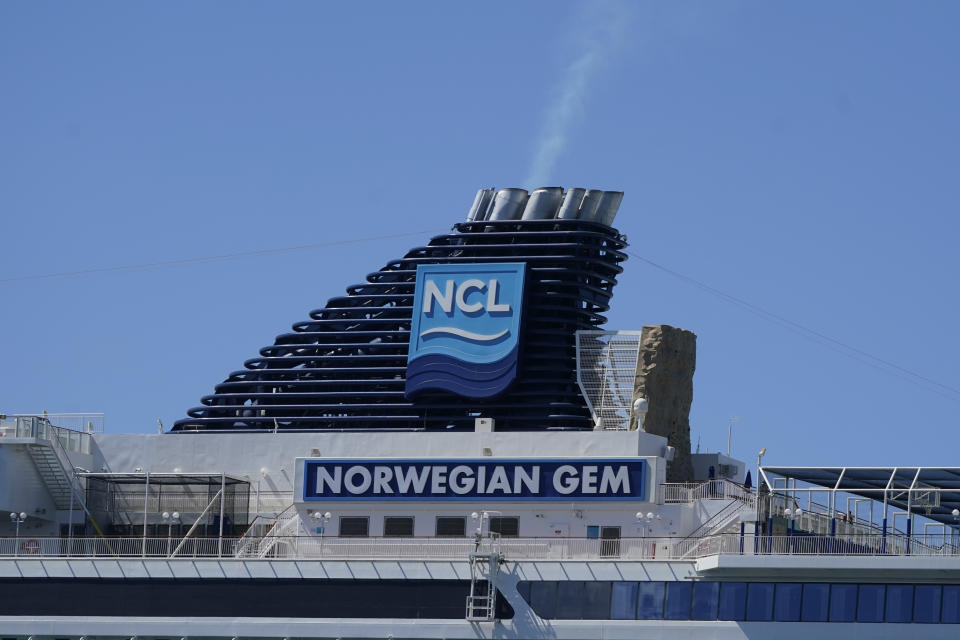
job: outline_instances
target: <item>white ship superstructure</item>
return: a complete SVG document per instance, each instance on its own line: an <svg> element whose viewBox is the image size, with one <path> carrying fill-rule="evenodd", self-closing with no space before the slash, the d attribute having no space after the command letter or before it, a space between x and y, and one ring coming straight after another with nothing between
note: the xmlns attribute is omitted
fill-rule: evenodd
<svg viewBox="0 0 960 640"><path fill-rule="evenodd" d="M643 362L672 367L669 344L658 351L649 331L601 331L626 239L610 228L622 193L552 189L481 191L466 223L368 276L237 370L168 434L113 434L96 415L7 415L0 419L0 508L11 515L0 519L0 638L632 638L891 637L948 638L960 631L960 563L956 533L960 512L960 469L755 467L720 453L690 454L687 443L659 427L668 403Z"/></svg>

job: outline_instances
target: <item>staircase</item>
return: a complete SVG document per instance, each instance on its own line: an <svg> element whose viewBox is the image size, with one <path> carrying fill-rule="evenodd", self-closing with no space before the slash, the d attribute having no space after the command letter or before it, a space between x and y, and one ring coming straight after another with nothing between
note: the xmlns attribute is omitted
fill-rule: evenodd
<svg viewBox="0 0 960 640"><path fill-rule="evenodd" d="M29 420L33 424L23 425L34 440L25 446L57 508L64 510L69 509L72 499L74 508L82 508L82 488L73 466L60 440L59 429L42 418L18 418L18 420Z"/></svg>
<svg viewBox="0 0 960 640"><path fill-rule="evenodd" d="M500 559L500 554L496 552L474 552L469 555L471 574L470 592L466 600L466 620L473 622L495 621L497 591L495 587L495 580L499 569Z"/></svg>

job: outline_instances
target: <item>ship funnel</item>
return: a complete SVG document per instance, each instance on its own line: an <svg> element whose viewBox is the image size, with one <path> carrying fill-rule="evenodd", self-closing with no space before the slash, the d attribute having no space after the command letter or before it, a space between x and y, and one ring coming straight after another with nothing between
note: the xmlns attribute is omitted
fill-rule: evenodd
<svg viewBox="0 0 960 640"><path fill-rule="evenodd" d="M578 219L588 221L598 221L597 214L604 192L601 190L587 190L585 194L582 202Z"/></svg>
<svg viewBox="0 0 960 640"><path fill-rule="evenodd" d="M522 220L532 220L553 219L563 199L563 191L562 187L537 188L531 195L527 203L522 216Z"/></svg>
<svg viewBox="0 0 960 640"><path fill-rule="evenodd" d="M596 221L611 227L623 197L623 192L613 191L605 191L599 203L596 215Z"/></svg>
<svg viewBox="0 0 960 640"><path fill-rule="evenodd" d="M476 197L467 217L467 222L481 221L485 220L494 194L494 188L491 188L478 190Z"/></svg>
<svg viewBox="0 0 960 640"><path fill-rule="evenodd" d="M570 188L567 192L557 216L558 219L577 219L579 215L580 206L586 190L582 188Z"/></svg>
<svg viewBox="0 0 960 640"><path fill-rule="evenodd" d="M525 189L511 188L506 188L497 192L493 202L492 210L487 219L491 221L504 220L515 220L520 219L528 198L528 193Z"/></svg>

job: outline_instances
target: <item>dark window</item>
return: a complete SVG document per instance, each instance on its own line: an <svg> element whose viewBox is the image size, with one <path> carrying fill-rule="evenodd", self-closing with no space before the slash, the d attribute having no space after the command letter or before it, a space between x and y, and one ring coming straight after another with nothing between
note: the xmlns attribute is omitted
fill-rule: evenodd
<svg viewBox="0 0 960 640"><path fill-rule="evenodd" d="M663 615L665 586L663 582L640 582L638 585L638 600L637 619L645 620L654 619L662 619Z"/></svg>
<svg viewBox="0 0 960 640"><path fill-rule="evenodd" d="M691 607L692 583L688 582L668 582L666 585L666 602L664 612L664 618L674 620L689 620Z"/></svg>
<svg viewBox="0 0 960 640"><path fill-rule="evenodd" d="M830 593L830 607L829 620L832 622L854 622L856 615L857 585L853 584L833 584Z"/></svg>
<svg viewBox="0 0 960 640"><path fill-rule="evenodd" d="M413 517L384 517L384 536L392 537L395 536L413 536L414 521Z"/></svg>
<svg viewBox="0 0 960 640"><path fill-rule="evenodd" d="M574 581L559 581L557 584L557 594L556 613L555 617L558 619L581 619L583 615L584 582Z"/></svg>
<svg viewBox="0 0 960 640"><path fill-rule="evenodd" d="M748 586L746 619L750 621L767 621L772 619L772 614L774 595L774 583L750 583Z"/></svg>
<svg viewBox="0 0 960 640"><path fill-rule="evenodd" d="M693 584L693 592L691 614L691 619L696 620L717 620L720 582L697 582Z"/></svg>
<svg viewBox="0 0 960 640"><path fill-rule="evenodd" d="M557 594L557 582L553 581L547 581L545 582L532 582L530 586L530 604L537 615L544 619L555 619Z"/></svg>
<svg viewBox="0 0 960 640"><path fill-rule="evenodd" d="M607 619L610 610L611 590L611 582L591 581L584 583L584 590L582 594L583 602L583 611L582 615L583 619L590 620Z"/></svg>
<svg viewBox="0 0 960 640"><path fill-rule="evenodd" d="M960 623L960 586L943 586L942 597L941 623Z"/></svg>
<svg viewBox="0 0 960 640"><path fill-rule="evenodd" d="M518 537L518 517L491 517L489 521L489 531L492 533L497 533L504 537Z"/></svg>
<svg viewBox="0 0 960 640"><path fill-rule="evenodd" d="M911 622L913 615L913 609L914 589L913 585L888 585L886 597L886 613L885 618L887 622L896 623L906 623Z"/></svg>
<svg viewBox="0 0 960 640"><path fill-rule="evenodd" d="M365 537L369 535L369 517L341 517L339 535L342 537Z"/></svg>
<svg viewBox="0 0 960 640"><path fill-rule="evenodd" d="M824 622L828 620L830 586L827 584L817 584L812 583L803 585L803 590L801 614L801 620L805 622Z"/></svg>
<svg viewBox="0 0 960 640"><path fill-rule="evenodd" d="M635 619L636 617L638 587L636 582L616 582L612 584L611 596L610 619Z"/></svg>
<svg viewBox="0 0 960 640"><path fill-rule="evenodd" d="M436 524L436 537L461 537L465 536L466 526L466 519L463 517L437 517Z"/></svg>
<svg viewBox="0 0 960 640"><path fill-rule="evenodd" d="M735 582L721 582L718 616L719 620L741 621L745 619L746 596L746 584Z"/></svg>
<svg viewBox="0 0 960 640"><path fill-rule="evenodd" d="M795 622L800 620L800 612L801 606L803 585L795 583L778 583L775 589L774 614L774 620L779 621Z"/></svg>
<svg viewBox="0 0 960 640"><path fill-rule="evenodd" d="M940 618L941 592L941 587L937 585L917 585L915 589L913 617L913 622L922 623L938 623Z"/></svg>
<svg viewBox="0 0 960 640"><path fill-rule="evenodd" d="M865 584L859 586L859 599L857 607L857 622L883 622L884 598L884 585L875 585Z"/></svg>

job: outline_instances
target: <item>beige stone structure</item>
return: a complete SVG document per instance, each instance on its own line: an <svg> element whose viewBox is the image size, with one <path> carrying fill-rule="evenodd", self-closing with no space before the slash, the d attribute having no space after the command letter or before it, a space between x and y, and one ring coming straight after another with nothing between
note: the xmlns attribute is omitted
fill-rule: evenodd
<svg viewBox="0 0 960 640"><path fill-rule="evenodd" d="M644 424L644 431L668 438L669 445L675 448L675 457L667 468L667 482L693 482L693 470L691 461L690 426L689 416L693 398L693 379L696 363L696 333L666 325L649 325L643 327L636 379L634 397L645 397L649 404Z"/></svg>

